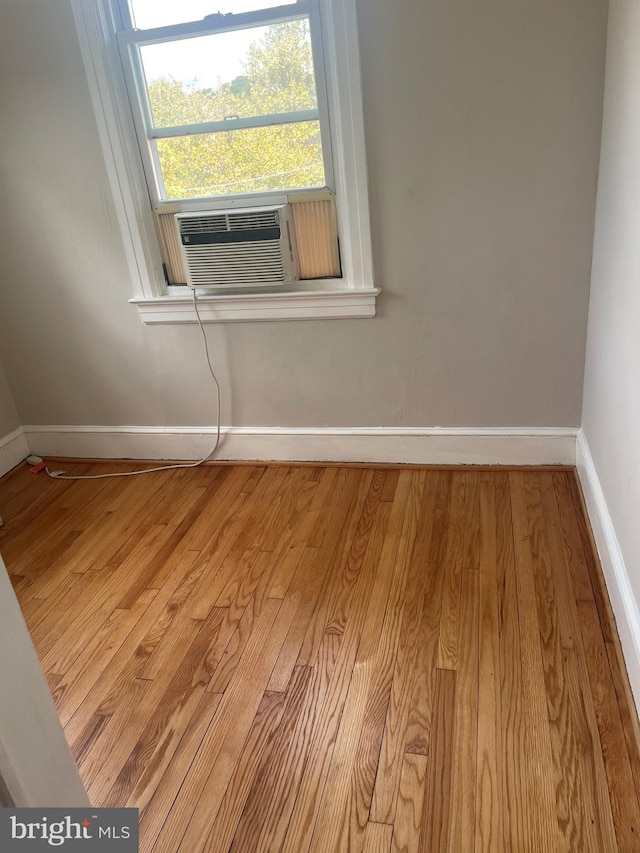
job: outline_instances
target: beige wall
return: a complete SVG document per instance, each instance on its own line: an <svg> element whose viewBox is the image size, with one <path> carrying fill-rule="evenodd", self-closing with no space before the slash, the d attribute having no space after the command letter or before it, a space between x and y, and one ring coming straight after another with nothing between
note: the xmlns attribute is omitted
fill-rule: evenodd
<svg viewBox="0 0 640 853"><path fill-rule="evenodd" d="M636 0L612 0L610 9L605 106L597 213L585 382L584 429L637 601L640 602L640 526L637 519L640 502L640 6Z"/></svg>
<svg viewBox="0 0 640 853"><path fill-rule="evenodd" d="M378 282L384 289L376 320L243 324L209 327L213 355L225 385L223 422L238 425L341 426L570 426L579 424L601 110L606 14L606 0L362 0L359 4L374 246ZM1 243L0 347L24 424L210 424L214 412L196 328L142 326L129 304L130 284L67 0L4 0L0 33L0 139Z"/></svg>
<svg viewBox="0 0 640 853"><path fill-rule="evenodd" d="M20 426L20 421L14 400L6 378L4 367L0 361L0 441L7 435Z"/></svg>

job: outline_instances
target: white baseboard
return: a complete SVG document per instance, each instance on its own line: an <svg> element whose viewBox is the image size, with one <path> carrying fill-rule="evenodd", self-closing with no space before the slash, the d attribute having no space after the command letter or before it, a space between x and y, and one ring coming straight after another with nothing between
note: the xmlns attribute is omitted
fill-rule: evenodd
<svg viewBox="0 0 640 853"><path fill-rule="evenodd" d="M223 460L372 462L435 464L503 464L508 465L575 464L576 428L478 428L329 428L225 427L222 431L222 441L216 458ZM25 426L24 430L31 452L44 456L99 458L164 459L196 460L206 455L215 443L215 428L201 427L75 426Z"/></svg>
<svg viewBox="0 0 640 853"><path fill-rule="evenodd" d="M606 501L584 432L579 430L577 444L576 463L591 524L614 614L636 707L640 708L640 613Z"/></svg>
<svg viewBox="0 0 640 853"><path fill-rule="evenodd" d="M27 440L22 427L20 427L0 439L0 476L4 475L29 455L29 449Z"/></svg>

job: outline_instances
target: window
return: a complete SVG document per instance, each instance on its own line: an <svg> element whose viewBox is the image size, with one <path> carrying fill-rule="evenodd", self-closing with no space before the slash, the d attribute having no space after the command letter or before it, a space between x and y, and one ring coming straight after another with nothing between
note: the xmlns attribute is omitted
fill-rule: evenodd
<svg viewBox="0 0 640 853"><path fill-rule="evenodd" d="M103 147L137 290L134 300L144 322L190 322L193 318L189 297L180 287L184 280L173 215L198 210L290 203L300 254L300 281L273 292L244 291L203 296L201 305L205 320L374 316L376 291L372 280L366 180L354 0L279 0L215 0L216 13L210 14L211 0L72 0Z"/></svg>
<svg viewBox="0 0 640 853"><path fill-rule="evenodd" d="M123 2L124 29L118 36L141 150L143 154L153 202L198 198L223 197L325 187L332 183L331 147L317 0L310 0L269 9L268 0L257 3L265 7L239 13L213 14L196 21L159 24L173 6L190 13L180 4L131 0L131 9ZM152 25L152 29L134 29L139 20Z"/></svg>

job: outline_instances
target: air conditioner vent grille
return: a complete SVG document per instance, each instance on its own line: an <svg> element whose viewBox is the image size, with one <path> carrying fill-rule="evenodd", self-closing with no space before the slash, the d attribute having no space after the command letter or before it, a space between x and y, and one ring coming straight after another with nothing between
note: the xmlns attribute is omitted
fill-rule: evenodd
<svg viewBox="0 0 640 853"><path fill-rule="evenodd" d="M180 220L180 230L182 234L206 233L228 231L226 215L215 216L211 215L206 216L185 218Z"/></svg>
<svg viewBox="0 0 640 853"><path fill-rule="evenodd" d="M190 285L198 287L228 287L251 283L270 284L282 283L285 279L285 272L279 240L258 243L241 243L195 246L189 249L189 265Z"/></svg>
<svg viewBox="0 0 640 853"><path fill-rule="evenodd" d="M292 235L291 217L289 204L271 208L265 207L208 211L175 214L181 236L181 245L188 286L212 289L252 286L280 285L299 279L299 269L295 239Z"/></svg>
<svg viewBox="0 0 640 853"><path fill-rule="evenodd" d="M271 228L279 226L279 217L277 211L268 209L263 211L258 209L250 213L237 213L229 214L227 218L229 230L241 230Z"/></svg>
<svg viewBox="0 0 640 853"><path fill-rule="evenodd" d="M212 233L228 231L247 230L254 230L278 227L279 223L278 211L270 209L263 210L258 209L254 211L237 213L221 214L211 214L180 219L180 229L182 234Z"/></svg>

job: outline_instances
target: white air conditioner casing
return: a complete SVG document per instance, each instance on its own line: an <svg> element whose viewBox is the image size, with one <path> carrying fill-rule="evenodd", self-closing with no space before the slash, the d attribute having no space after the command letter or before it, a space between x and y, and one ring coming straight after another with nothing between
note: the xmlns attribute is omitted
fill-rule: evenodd
<svg viewBox="0 0 640 853"><path fill-rule="evenodd" d="M272 287L299 280L298 258L290 204L280 204L275 206L187 212L175 214L188 286L199 289L223 289L249 286Z"/></svg>

